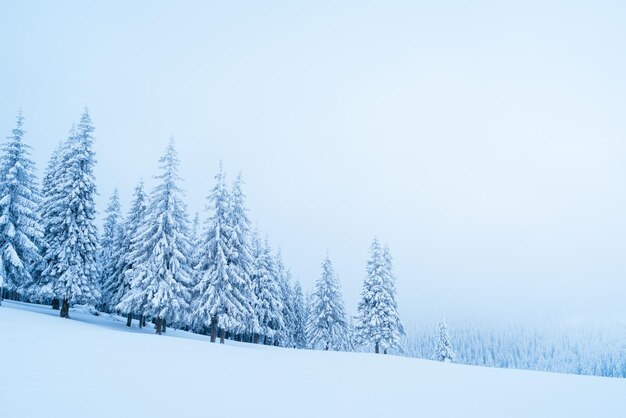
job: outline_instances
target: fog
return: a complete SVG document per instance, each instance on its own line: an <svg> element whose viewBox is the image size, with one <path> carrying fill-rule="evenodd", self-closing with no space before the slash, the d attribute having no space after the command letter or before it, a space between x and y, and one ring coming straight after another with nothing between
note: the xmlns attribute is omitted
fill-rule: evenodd
<svg viewBox="0 0 626 418"><path fill-rule="evenodd" d="M100 217L114 188L118 187L126 211L133 188L142 176L150 185L170 135L176 138L190 213L204 213L205 200L221 158L231 180L242 169L252 218L282 253L294 276L310 289L327 250L339 274L348 310L355 313L370 241L376 236L389 245L394 256L400 311L409 318L441 311L521 314L554 309L581 311L624 311L626 263L626 49L626 4L531 2L508 7L500 2L323 2L66 2L59 4L25 1L0 3L0 135L9 135L18 109L24 110L27 134L40 174L57 142L64 138L87 104L95 125Z"/></svg>

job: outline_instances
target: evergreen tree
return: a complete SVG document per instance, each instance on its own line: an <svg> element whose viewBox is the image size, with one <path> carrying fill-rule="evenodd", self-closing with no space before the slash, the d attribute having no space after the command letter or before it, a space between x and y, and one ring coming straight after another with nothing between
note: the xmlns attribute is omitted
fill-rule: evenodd
<svg viewBox="0 0 626 418"><path fill-rule="evenodd" d="M402 350L401 339L405 334L404 328L399 315L396 297L395 276L393 272L393 259L389 248L386 244L383 250L383 257L385 268L385 285L388 298L387 308L388 308L386 319L382 328L382 347L385 354L389 348L393 348L397 350Z"/></svg>
<svg viewBox="0 0 626 418"><path fill-rule="evenodd" d="M311 301L306 329L307 333L307 337L312 348L316 348L321 347L325 350L339 350L344 348L347 329L347 324L345 311L339 282L335 274L333 266L327 255L322 264L322 275L316 282L314 290L311 296Z"/></svg>
<svg viewBox="0 0 626 418"><path fill-rule="evenodd" d="M246 197L243 191L243 178L240 172L232 185L230 196L230 203L229 220L231 229L230 244L231 256L229 262L231 268L240 279L237 284L244 299L242 303L246 317L243 327L239 327L236 332L246 332L252 334L260 330L254 308L256 301L252 282L255 268L252 254L251 243L252 236L251 229L251 224L248 215L248 210L246 206Z"/></svg>
<svg viewBox="0 0 626 418"><path fill-rule="evenodd" d="M282 259L282 255L280 249L279 249L275 258L276 276L280 289L280 293L282 301L282 313L283 325L282 329L279 333L278 339L281 346L288 347L292 347L295 345L294 340L295 317L294 306L294 296L292 292L291 279L291 273L285 266Z"/></svg>
<svg viewBox="0 0 626 418"><path fill-rule="evenodd" d="M435 349L434 356L436 360L444 362L451 362L455 359L455 355L449 340L448 327L445 318L443 314L441 314L438 325L437 330L437 343Z"/></svg>
<svg viewBox="0 0 626 418"><path fill-rule="evenodd" d="M28 295L31 300L36 301L49 303L51 300L53 309L59 309L59 302L54 293L54 277L46 271L47 263L45 256L49 254L48 249L56 245L58 241L60 233L60 222L62 218L57 213L62 207L57 203L61 196L59 192L60 185L59 184L61 169L62 158L68 145L68 139L60 142L50 158L45 170L42 185L42 198L38 210L41 215L43 230L43 239L41 253L44 256L37 268L38 273L34 281L28 287ZM73 136L75 130L73 126L69 136Z"/></svg>
<svg viewBox="0 0 626 418"><path fill-rule="evenodd" d="M23 117L21 111L17 117L16 127L12 131L12 135L8 137L8 142L3 145L0 161L0 299L2 287L6 287L8 291L14 294L18 291L24 291L34 280L35 270L42 260L40 250L43 244L43 229L38 209L41 199L36 183L34 162L30 159L30 145L23 143Z"/></svg>
<svg viewBox="0 0 626 418"><path fill-rule="evenodd" d="M138 265L133 267L131 287L118 306L122 312L136 306L141 306L143 310L142 314L154 318L156 333L160 335L164 329L165 322L176 322L182 318L189 306L191 278L189 231L189 224L182 199L182 192L177 183L180 179L178 175L179 160L174 145L173 139L171 139L165 154L160 160L162 173L156 177L160 182L154 189L151 194L146 216L141 226L136 243L141 246L134 261Z"/></svg>
<svg viewBox="0 0 626 418"><path fill-rule="evenodd" d="M88 111L85 109L78 126L68 140L58 164L56 175L58 176L51 198L50 214L52 218L48 220L54 240L46 250L46 266L43 274L50 276L54 285L54 294L62 301L61 316L69 318L69 307L71 302L85 303L96 305L100 298L98 283L99 272L96 259L98 251L97 233L95 223L95 211L94 198L96 191L93 169L95 162L93 147L93 127Z"/></svg>
<svg viewBox="0 0 626 418"><path fill-rule="evenodd" d="M144 300L140 298L139 300L129 299L127 303L120 305L130 291L134 273L136 268L139 264L139 260L142 260L145 252L141 235L141 228L145 220L147 208L143 180L136 187L133 194L133 199L126 219L124 231L124 238L121 245L120 256L117 261L116 268L112 276L109 281L109 285L106 290L111 295L110 304L127 316L127 326L131 326L133 312L140 315L140 321L139 326L143 326Z"/></svg>
<svg viewBox="0 0 626 418"><path fill-rule="evenodd" d="M386 352L389 347L399 347L401 335L403 331L397 311L397 306L395 300L395 288L391 265L391 257L388 250L383 250L375 238L370 248L370 258L367 263L366 270L366 276L361 294L362 298L358 306L357 326L355 332L356 339L359 344L372 344L375 353L379 353L381 349Z"/></svg>
<svg viewBox="0 0 626 418"><path fill-rule="evenodd" d="M101 303L103 310L110 311L114 309L115 304L113 299L117 291L117 285L120 283L117 275L117 265L120 258L124 253L123 243L125 236L118 191L115 189L111 197L106 210L107 215L105 219L102 237L100 241L101 247L100 255L99 259L101 267L101 290L102 296Z"/></svg>
<svg viewBox="0 0 626 418"><path fill-rule="evenodd" d="M272 256L268 238L262 243L255 230L252 240L252 252L255 266L253 280L253 287L256 298L255 300L256 304L254 308L260 329L259 335L263 338L263 344L271 344L280 337L280 332L284 329L283 312L283 305L281 289L277 276L276 267ZM255 336L254 342L258 342L258 337Z"/></svg>
<svg viewBox="0 0 626 418"><path fill-rule="evenodd" d="M186 319L188 328L197 333L201 333L205 332L205 326L201 323L197 323L193 315L194 304L198 297L196 290L196 287L198 283L199 276L196 269L200 260L202 238L201 240L202 231L199 214L196 212L192 222L190 238L191 247L190 256L190 264L192 273L191 277L190 296L190 308Z"/></svg>
<svg viewBox="0 0 626 418"><path fill-rule="evenodd" d="M191 316L194 324L211 328L211 341L215 343L218 326L221 330L220 337L220 343L224 343L225 332L243 332L249 323L252 312L250 285L244 259L245 253L237 251L238 240L236 228L233 224L233 203L226 187L222 163L215 178L216 183L208 198L213 211L208 223L201 246L201 251L198 265L196 269L198 276L197 283L194 291L197 297L193 307Z"/></svg>
<svg viewBox="0 0 626 418"><path fill-rule="evenodd" d="M306 331L307 311L301 285L299 281L295 281L292 292L293 296L293 310L294 314L293 333L293 342L295 348L303 349L308 346L307 342Z"/></svg>

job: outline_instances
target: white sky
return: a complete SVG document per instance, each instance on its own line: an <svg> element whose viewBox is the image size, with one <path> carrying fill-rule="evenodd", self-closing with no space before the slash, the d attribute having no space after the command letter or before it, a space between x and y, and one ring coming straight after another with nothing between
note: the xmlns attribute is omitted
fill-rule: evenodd
<svg viewBox="0 0 626 418"><path fill-rule="evenodd" d="M510 7L501 2L323 2L318 1L252 2L22 2L0 3L0 131L8 135L19 107L25 112L28 135L40 173L55 144L65 136L84 105L89 105L96 128L100 213L114 187L118 187L126 210L132 189L142 175L149 182L170 135L176 136L189 207L201 211L220 158L231 177L243 169L252 217L269 234L274 247L281 246L287 264L308 289L318 275L327 248L342 281L348 309L355 310L369 244L374 235L390 245L396 261L400 307L406 316L444 310L526 312L550 308L623 310L626 293L626 138L626 24L625 2L526 2Z"/></svg>

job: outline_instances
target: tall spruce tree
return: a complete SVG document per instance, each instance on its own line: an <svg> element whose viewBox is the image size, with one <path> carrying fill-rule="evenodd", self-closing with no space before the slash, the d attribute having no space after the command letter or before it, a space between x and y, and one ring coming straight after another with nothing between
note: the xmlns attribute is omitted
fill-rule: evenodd
<svg viewBox="0 0 626 418"><path fill-rule="evenodd" d="M393 259L389 248L386 244L383 248L383 257L385 268L385 285L388 296L388 312L382 330L382 345L383 351L386 355L388 349L392 348L398 350L402 351L401 338L405 333L403 325L399 314L396 297L395 276L393 272Z"/></svg>
<svg viewBox="0 0 626 418"><path fill-rule="evenodd" d="M294 314L293 335L294 348L304 349L308 346L306 334L307 310L302 288L299 281L295 281L292 292L293 296L293 310Z"/></svg>
<svg viewBox="0 0 626 418"><path fill-rule="evenodd" d="M101 305L102 309L108 312L112 311L115 305L114 296L117 292L117 286L119 282L117 274L117 265L120 258L124 253L123 243L125 236L118 191L115 189L111 197L106 210L106 217L100 242L101 246L100 257L99 257L101 276L101 294L102 292Z"/></svg>
<svg viewBox="0 0 626 418"><path fill-rule="evenodd" d="M347 330L347 323L344 305L339 282L337 278L332 263L327 255L322 264L322 274L316 282L314 290L311 296L306 330L308 339L312 348L322 348L325 350L339 350L344 349Z"/></svg>
<svg viewBox="0 0 626 418"><path fill-rule="evenodd" d="M156 333L160 335L164 329L165 322L175 322L183 318L189 306L191 278L189 231L189 223L182 198L183 193L177 183L181 180L178 175L179 159L171 138L165 154L160 160L162 173L156 177L160 181L151 194L146 216L141 226L137 241L141 246L136 258L137 267L133 267L131 287L119 305L120 310L124 311L133 306L141 306L144 314L154 319Z"/></svg>
<svg viewBox="0 0 626 418"><path fill-rule="evenodd" d="M54 285L53 292L62 302L60 316L69 318L69 304L75 302L96 305L100 298L98 283L99 276L97 259L98 249L97 231L95 224L95 210L94 197L97 192L93 171L95 161L93 148L93 126L86 108L77 127L70 135L57 164L56 179L49 201L48 226L52 237L45 253L46 266L43 274L49 277Z"/></svg>
<svg viewBox="0 0 626 418"><path fill-rule="evenodd" d="M437 333L436 335L437 341L434 353L434 356L436 360L444 362L451 362L455 359L455 355L450 342L447 323L443 314L443 312L440 316L437 328Z"/></svg>
<svg viewBox="0 0 626 418"><path fill-rule="evenodd" d="M60 197L59 186L62 158L65 152L68 144L68 139L59 142L49 160L45 170L42 182L42 199L38 209L42 219L43 233L43 240L41 252L42 256L42 260L37 268L38 273L35 279L28 287L28 295L31 300L44 303L51 303L54 309L59 309L59 301L54 292L54 278L46 268L48 264L46 257L50 255L48 249L56 245L58 241L60 233L60 224L61 218L55 215L62 207L57 203ZM73 136L75 128L73 126L69 136Z"/></svg>
<svg viewBox="0 0 626 418"><path fill-rule="evenodd" d="M198 278L194 291L197 296L191 312L192 322L197 326L211 327L211 341L216 342L217 327L221 328L220 343L224 343L225 332L239 333L244 331L249 323L252 314L251 293L245 249L241 248L237 230L242 225L234 225L234 213L233 202L226 186L222 163L215 178L216 183L208 198L212 214L209 219L201 246L199 261L196 271Z"/></svg>
<svg viewBox="0 0 626 418"><path fill-rule="evenodd" d="M252 281L255 266L251 246L252 232L246 204L246 197L243 189L244 181L241 173L239 173L232 185L230 195L230 202L229 221L231 229L230 244L231 256L229 260L230 267L240 279L236 283L239 287L240 292L243 296L242 304L245 316L245 320L241 327L237 328L234 332L253 334L259 330L259 325L255 314L254 305L256 304Z"/></svg>
<svg viewBox="0 0 626 418"><path fill-rule="evenodd" d="M34 164L30 157L30 146L23 142L23 116L21 112L17 116L16 126L2 148L2 155L0 159L0 300L3 286L14 296L18 291L24 292L34 280L35 272L42 259L40 252L43 242L43 229L38 209L41 199L36 183L35 169Z"/></svg>
<svg viewBox="0 0 626 418"><path fill-rule="evenodd" d="M366 276L361 294L362 298L358 306L358 315L355 333L358 344L371 344L375 353L379 353L381 349L385 352L391 347L399 347L401 335L403 331L400 321L395 300L395 286L391 263L391 257L388 249L383 250L375 238L370 247L370 256L366 266Z"/></svg>
<svg viewBox="0 0 626 418"><path fill-rule="evenodd" d="M286 347L292 347L295 345L294 340L295 317L294 306L294 296L292 292L291 279L291 274L284 264L281 251L279 248L275 258L276 276L280 290L280 294L282 301L282 312L281 312L283 321L282 328L278 334L278 340L281 346Z"/></svg>
<svg viewBox="0 0 626 418"><path fill-rule="evenodd" d="M139 326L143 326L143 318L145 302L143 298L136 299L129 298L127 303L121 303L130 292L133 276L144 257L145 251L141 235L141 228L145 220L147 207L143 181L141 181L134 190L132 202L127 215L124 230L124 237L121 247L120 256L117 262L115 271L109 281L109 286L106 291L111 295L110 303L119 311L127 315L127 326L131 326L133 313L137 313L140 317Z"/></svg>

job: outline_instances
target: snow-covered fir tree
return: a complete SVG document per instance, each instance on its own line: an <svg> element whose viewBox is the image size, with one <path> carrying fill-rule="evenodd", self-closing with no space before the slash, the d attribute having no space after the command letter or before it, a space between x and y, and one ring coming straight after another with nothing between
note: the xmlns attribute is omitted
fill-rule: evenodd
<svg viewBox="0 0 626 418"><path fill-rule="evenodd" d="M110 297L110 305L122 313L127 315L127 326L131 326L133 313L139 315L140 322L139 327L143 325L144 303L144 299L133 300L129 300L127 304L119 305L129 293L135 267L139 265L138 260L141 260L146 252L144 248L141 233L141 228L144 223L147 209L146 198L143 180L136 187L133 194L133 199L126 218L124 230L124 236L120 248L120 255L117 260L115 270L109 279L108 286L106 290Z"/></svg>
<svg viewBox="0 0 626 418"><path fill-rule="evenodd" d="M233 226L233 202L226 186L222 163L215 178L216 183L208 198L212 214L208 221L202 242L198 265L196 269L197 278L194 290L196 296L191 313L191 319L194 326L202 325L211 329L211 341L215 343L218 326L221 330L220 343L224 342L226 332L241 333L250 325L253 312L251 289L244 253L236 249L240 242L235 229L239 227Z"/></svg>
<svg viewBox="0 0 626 418"><path fill-rule="evenodd" d="M388 250L383 250L378 240L374 239L370 248L370 256L366 266L366 276L361 293L361 300L358 306L357 324L355 331L356 341L361 345L367 345L373 348L375 353L379 353L382 349L385 353L389 347L399 347L403 330L400 322L395 299L395 288L390 255Z"/></svg>
<svg viewBox="0 0 626 418"><path fill-rule="evenodd" d="M108 312L114 309L115 304L114 297L117 293L117 287L119 284L119 279L117 275L117 266L119 259L123 256L125 249L123 245L125 237L124 228L118 191L115 189L111 197L106 210L106 216L100 242L101 248L99 260L101 268L101 308Z"/></svg>
<svg viewBox="0 0 626 418"><path fill-rule="evenodd" d="M134 262L138 265L133 266L131 288L117 307L122 311L126 311L131 307L139 305L143 310L142 314L154 319L156 334L162 334L165 324L179 321L186 313L189 306L191 278L192 271L189 262L190 247L189 238L189 224L182 199L183 192L177 184L180 179L178 175L179 160L174 145L173 139L171 139L165 154L160 160L161 174L156 177L160 182L151 193L146 216L141 225L137 241L141 247Z"/></svg>
<svg viewBox="0 0 626 418"><path fill-rule="evenodd" d="M36 182L34 162L30 159L30 146L23 141L23 123L24 119L21 112L17 116L16 125L8 139L2 148L2 155L0 159L0 294L3 287L12 294L25 291L35 280L34 276L37 268L41 263L42 258L40 253L43 237L43 229L40 215L38 209L41 199Z"/></svg>
<svg viewBox="0 0 626 418"><path fill-rule="evenodd" d="M99 276L97 259L98 243L95 219L96 214L94 200L96 189L93 171L95 163L95 154L93 150L93 126L88 112L86 108L77 126L68 139L58 160L55 172L56 179L48 197L47 229L51 236L47 243L45 258L46 266L43 274L50 278L55 296L62 300L61 317L69 317L70 302L97 304L100 298L98 283Z"/></svg>
<svg viewBox="0 0 626 418"><path fill-rule="evenodd" d="M186 327L194 332L201 333L205 330L205 326L200 323L196 323L192 315L195 302L197 298L196 288L199 277L196 270L200 259L202 239L202 230L199 213L196 212L191 224L190 243L191 244L190 259L189 263L192 269L190 292L190 309L186 319Z"/></svg>
<svg viewBox="0 0 626 418"><path fill-rule="evenodd" d="M260 329L259 335L253 338L254 342L259 342L259 336L264 344L272 344L277 341L284 327L282 294L273 257L267 237L263 243L255 231L252 240L252 251L254 262L253 288L256 296L256 304L254 308Z"/></svg>
<svg viewBox="0 0 626 418"><path fill-rule="evenodd" d="M293 310L294 314L293 335L293 341L295 348L303 349L308 346L306 332L307 311L306 304L301 285L299 281L294 282L292 293L293 295Z"/></svg>
<svg viewBox="0 0 626 418"><path fill-rule="evenodd" d="M342 350L345 346L345 341L347 330L347 323L343 299L341 293L340 285L335 273L333 266L327 255L322 264L322 274L315 284L310 303L306 329L309 343L312 348L322 348L325 350Z"/></svg>
<svg viewBox="0 0 626 418"><path fill-rule="evenodd" d="M383 256L385 267L385 285L389 298L387 319L382 329L382 345L383 351L386 355L388 349L403 350L401 342L402 338L405 334L404 327L399 315L396 297L395 275L393 271L393 259L389 248L386 244L383 248Z"/></svg>
<svg viewBox="0 0 626 418"><path fill-rule="evenodd" d="M242 174L240 172L231 186L229 220L231 228L230 247L232 251L230 261L231 269L235 270L240 278L238 282L241 294L244 295L245 301L246 320L243 327L235 331L239 333L243 332L252 335L260 329L254 309L256 296L255 295L252 282L255 266L251 247L252 231L246 204L246 198L243 188L244 183Z"/></svg>
<svg viewBox="0 0 626 418"><path fill-rule="evenodd" d="M59 238L60 234L60 217L54 215L54 212L62 208L58 203L59 196L59 183L61 168L62 157L69 140L63 140L57 146L53 152L44 171L41 190L42 198L38 210L42 219L43 239L41 251L42 257L40 264L37 268L38 273L34 281L28 286L27 295L30 300L43 303L48 303L52 302L52 307L57 310L59 306L58 298L55 297L53 289L54 283L53 278L46 270L47 263L45 256L49 248L55 245ZM74 128L73 126L70 135L73 136Z"/></svg>
<svg viewBox="0 0 626 418"><path fill-rule="evenodd" d="M437 341L434 353L434 358L439 361L446 362L451 362L454 360L455 356L453 349L451 345L449 336L447 323L442 312L438 323L436 337L437 335Z"/></svg>
<svg viewBox="0 0 626 418"><path fill-rule="evenodd" d="M296 319L294 309L294 296L292 292L291 277L291 273L290 272L283 263L281 250L279 249L275 258L276 274L276 278L279 284L282 303L282 311L283 325L282 329L278 334L277 340L281 346L288 347L295 347L294 336L294 331Z"/></svg>

